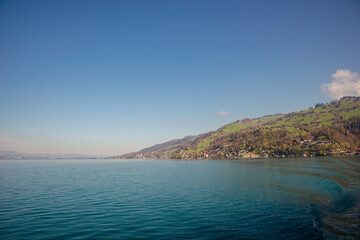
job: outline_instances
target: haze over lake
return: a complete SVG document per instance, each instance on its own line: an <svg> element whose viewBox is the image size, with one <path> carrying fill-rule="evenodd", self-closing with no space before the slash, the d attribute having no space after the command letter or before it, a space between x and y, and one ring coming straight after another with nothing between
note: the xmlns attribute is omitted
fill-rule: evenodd
<svg viewBox="0 0 360 240"><path fill-rule="evenodd" d="M354 0L150 0L0 0L0 239L207 239L360 239L360 0Z"/></svg>
<svg viewBox="0 0 360 240"><path fill-rule="evenodd" d="M336 158L323 157L317 158L238 160L79 160L0 160L0 239L7 239L61 239L87 239L91 238L116 239L138 238L167 239L181 238L208 239L354 239L360 238L359 225L360 162L358 157L342 157Z"/></svg>

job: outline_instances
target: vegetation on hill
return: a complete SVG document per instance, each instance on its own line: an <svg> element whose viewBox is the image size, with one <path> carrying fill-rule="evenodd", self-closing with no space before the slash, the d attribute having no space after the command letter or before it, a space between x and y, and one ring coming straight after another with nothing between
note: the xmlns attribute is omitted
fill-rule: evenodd
<svg viewBox="0 0 360 240"><path fill-rule="evenodd" d="M213 159L226 158L233 159L267 157L286 157L309 156L319 156L337 154L360 154L360 97L345 97L327 104L316 104L315 106L303 111L286 114L279 114L253 119L244 119L224 126L218 130L197 136L188 137L179 140L175 140L133 153L115 157L118 158L172 158L191 159L206 158Z"/></svg>

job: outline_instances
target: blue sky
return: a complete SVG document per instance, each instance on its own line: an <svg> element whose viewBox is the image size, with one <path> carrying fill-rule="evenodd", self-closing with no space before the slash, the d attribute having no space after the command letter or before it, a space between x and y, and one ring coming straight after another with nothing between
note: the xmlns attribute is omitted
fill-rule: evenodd
<svg viewBox="0 0 360 240"><path fill-rule="evenodd" d="M119 154L133 151L164 141L214 130L225 124L244 118L251 118L280 112L284 113L305 109L319 102L328 102L332 100L332 95L320 90L321 85L334 81L331 75L340 69L347 69L353 73L360 72L360 2L347 0L305 1L86 1L0 1L0 150L11 150L29 152L111 154Z"/></svg>

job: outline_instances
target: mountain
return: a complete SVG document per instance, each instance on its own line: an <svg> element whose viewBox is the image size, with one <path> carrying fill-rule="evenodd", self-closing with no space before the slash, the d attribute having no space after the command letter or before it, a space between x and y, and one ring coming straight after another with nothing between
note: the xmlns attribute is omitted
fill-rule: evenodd
<svg viewBox="0 0 360 240"><path fill-rule="evenodd" d="M8 151L0 151L0 159L87 159L100 158L104 158L107 156L103 155L96 155L76 154L69 154L63 153L49 154L45 153L33 154L24 153L20 152Z"/></svg>
<svg viewBox="0 0 360 240"><path fill-rule="evenodd" d="M360 155L360 97L343 97L342 99L333 101L326 104L318 104L306 110L284 114L276 114L253 119L245 119L228 124L215 131L210 132L196 136L192 136L181 139L174 140L141 150L141 151L113 157L114 158L161 158L202 159L235 159L269 157L295 157L302 156L345 155Z"/></svg>

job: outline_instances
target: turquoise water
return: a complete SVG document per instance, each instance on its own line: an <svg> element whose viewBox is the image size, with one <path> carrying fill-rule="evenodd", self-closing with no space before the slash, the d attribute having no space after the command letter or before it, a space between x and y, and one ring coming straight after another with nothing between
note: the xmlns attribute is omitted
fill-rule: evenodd
<svg viewBox="0 0 360 240"><path fill-rule="evenodd" d="M126 239L131 238L166 239L183 238L206 239L360 239L360 227L360 158L322 158L212 161L200 160L0 160L0 239Z"/></svg>

